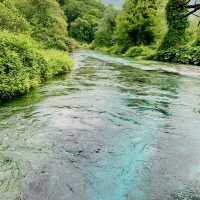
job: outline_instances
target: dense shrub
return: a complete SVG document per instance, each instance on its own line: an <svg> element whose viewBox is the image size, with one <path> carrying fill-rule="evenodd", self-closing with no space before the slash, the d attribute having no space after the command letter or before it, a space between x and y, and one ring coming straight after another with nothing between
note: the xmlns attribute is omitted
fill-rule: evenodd
<svg viewBox="0 0 200 200"><path fill-rule="evenodd" d="M67 25L65 17L63 11L56 0L1 0L2 2L0 6L0 27L10 31L14 31L19 30L18 32L22 32L22 28L27 29L29 28L29 34L36 40L44 44L46 48L56 48L64 50L67 50L67 35L68 37L67 29ZM27 28L27 24L30 26Z"/></svg>
<svg viewBox="0 0 200 200"><path fill-rule="evenodd" d="M121 46L117 44L113 45L110 49L109 47L109 51L110 53L120 55L125 53L126 52L126 48L125 50L124 46Z"/></svg>
<svg viewBox="0 0 200 200"><path fill-rule="evenodd" d="M150 47L146 46L136 46L129 48L124 55L128 57L136 57L140 56L144 57L147 56L151 56L154 52Z"/></svg>
<svg viewBox="0 0 200 200"><path fill-rule="evenodd" d="M51 49L47 50L42 49L37 51L40 57L41 55L42 63L43 63L41 70L41 78L42 80L50 78L56 75L59 75L67 72L71 70L73 65L73 62L69 57L66 52L62 51L54 50L56 49Z"/></svg>
<svg viewBox="0 0 200 200"><path fill-rule="evenodd" d="M10 7L8 4L7 6L3 3L0 2L0 29L3 30L7 30L15 32L29 32L30 30L30 25L23 16L20 15L15 7L11 4Z"/></svg>
<svg viewBox="0 0 200 200"><path fill-rule="evenodd" d="M170 62L185 64L200 65L200 47L182 46L184 47L176 48L170 48L166 50L161 50L157 52L157 54L152 57L153 59L161 61Z"/></svg>
<svg viewBox="0 0 200 200"><path fill-rule="evenodd" d="M26 93L30 88L34 87L39 84L44 80L58 74L63 73L70 70L73 65L73 63L70 58L65 54L67 53L55 50L47 50L41 49L40 45L29 37L29 36L21 34L14 34L7 32L0 32L0 101L11 98L17 95Z"/></svg>
<svg viewBox="0 0 200 200"><path fill-rule="evenodd" d="M72 60L68 57L67 53L61 50L68 50L68 47L73 48L74 44L68 37L67 30L67 23L63 11L56 0L0 0L0 101L11 98L17 95L23 94L30 90L30 88L34 87L48 78L69 71L73 65Z"/></svg>

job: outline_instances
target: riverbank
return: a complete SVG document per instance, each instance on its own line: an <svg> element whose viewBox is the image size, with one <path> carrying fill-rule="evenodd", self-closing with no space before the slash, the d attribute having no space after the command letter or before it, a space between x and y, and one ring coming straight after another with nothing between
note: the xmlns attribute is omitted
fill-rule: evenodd
<svg viewBox="0 0 200 200"><path fill-rule="evenodd" d="M1 102L26 93L32 88L37 86L41 83L50 78L57 75L69 72L73 68L73 63L72 59L68 56L68 52L60 50L50 49L46 49L42 47L39 43L34 40L29 36L24 34L15 34L5 31L0 33L0 96L0 102Z"/></svg>
<svg viewBox="0 0 200 200"><path fill-rule="evenodd" d="M100 46L102 47L97 46L93 43L89 44L83 43L84 44L79 44L79 46L80 48L94 50L110 54L110 55L114 55L121 56L128 58L140 59L146 59L149 57L154 55L156 51L155 47L151 46L137 46L129 48L127 51L125 51L122 49L124 48L117 45L115 45L110 47L106 47Z"/></svg>
<svg viewBox="0 0 200 200"><path fill-rule="evenodd" d="M147 60L158 61L177 64L192 65L200 66L200 47L198 46L184 46L177 48L171 48L163 50L157 50L155 46L137 46L129 48L127 51L123 52L121 48L117 46L107 47L98 47L93 44L81 44L80 47L86 49L95 50L113 55L122 56L126 58L132 58L135 60Z"/></svg>
<svg viewBox="0 0 200 200"><path fill-rule="evenodd" d="M89 54L94 58L113 64L122 64L123 66L127 66L139 69L150 72L155 71L169 74L173 75L177 75L194 78L200 78L200 68L194 65L190 65L180 64L165 62L149 60L147 60L139 58L135 59L128 57L114 55L111 55L108 53L86 49L83 49L79 51L82 51L87 52L86 55Z"/></svg>
<svg viewBox="0 0 200 200"><path fill-rule="evenodd" d="M72 69L73 65L72 59L68 56L68 52L73 46L68 35L67 24L63 11L58 2L54 0L45 0L41 1L35 0L18 1L12 0L0 1L0 102L7 100L26 93L46 80L60 74L66 73Z"/></svg>

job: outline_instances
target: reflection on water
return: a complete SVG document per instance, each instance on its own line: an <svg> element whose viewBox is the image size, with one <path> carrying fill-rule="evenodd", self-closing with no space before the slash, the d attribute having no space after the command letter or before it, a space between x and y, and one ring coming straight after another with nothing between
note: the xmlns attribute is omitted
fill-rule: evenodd
<svg viewBox="0 0 200 200"><path fill-rule="evenodd" d="M194 78L178 75L178 71L186 76L187 66L173 67L165 65L167 71L163 70L162 64L156 63L132 63L128 60L108 56L86 50L74 52L73 56L77 62L77 68L73 73L52 80L27 95L5 104L0 107L0 200L176 200L199 200L200 173L200 112L200 80Z"/></svg>

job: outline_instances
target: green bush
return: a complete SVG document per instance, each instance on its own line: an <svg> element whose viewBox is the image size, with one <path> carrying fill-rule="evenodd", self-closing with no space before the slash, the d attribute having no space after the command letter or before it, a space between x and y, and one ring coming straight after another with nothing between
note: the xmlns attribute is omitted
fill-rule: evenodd
<svg viewBox="0 0 200 200"><path fill-rule="evenodd" d="M67 50L74 47L73 41L68 39L67 29L67 25L63 11L56 0L0 0L0 101L11 98L14 96L26 93L33 87L35 87L43 81L56 75L69 71L73 65L72 60L68 57L67 52L55 50L56 49Z"/></svg>
<svg viewBox="0 0 200 200"><path fill-rule="evenodd" d="M129 48L124 55L124 56L131 57L136 57L140 56L145 57L143 56L148 56L152 55L154 51L149 47L147 46L136 46Z"/></svg>
<svg viewBox="0 0 200 200"><path fill-rule="evenodd" d="M126 49L122 46L116 44L114 45L110 48L109 47L109 52L113 54L121 55L121 54L125 53Z"/></svg>
<svg viewBox="0 0 200 200"><path fill-rule="evenodd" d="M161 50L156 53L157 54L151 57L155 60L156 60L168 62L180 63L183 64L200 65L200 47L186 46L182 46L184 47L176 48L170 48L166 50Z"/></svg>
<svg viewBox="0 0 200 200"><path fill-rule="evenodd" d="M68 50L67 43L67 39L68 35L67 30L67 25L63 10L61 8L56 0L1 0L6 8L2 9L4 13L7 12L10 16L5 16L5 20L3 20L6 24L10 24L6 21L13 20L12 27L21 27L24 23L30 25L29 33L35 40L40 42L44 44L46 48L57 48L63 50ZM18 18L12 16L16 14ZM9 27L5 30L10 30Z"/></svg>
<svg viewBox="0 0 200 200"><path fill-rule="evenodd" d="M73 65L72 61L66 54L66 52L55 50L46 50L42 49L40 45L36 42L29 36L21 34L14 34L7 32L0 32L0 101L11 98L18 95L23 94L30 90L30 88L34 87L39 84L46 79L58 74L64 73L70 70Z"/></svg>
<svg viewBox="0 0 200 200"><path fill-rule="evenodd" d="M69 23L69 26L71 26L71 23L75 21L78 18L84 18L84 16L89 15L91 15L97 18L101 18L105 7L99 0L61 0L59 1L63 8L65 15L66 16ZM62 1L64 2L61 2Z"/></svg>
<svg viewBox="0 0 200 200"><path fill-rule="evenodd" d="M31 27L30 28L30 24L26 21L26 19L19 14L17 10L14 6L6 7L6 5L0 2L0 29L3 30L7 30L15 32L29 32ZM8 4L7 6L9 6Z"/></svg>
<svg viewBox="0 0 200 200"><path fill-rule="evenodd" d="M65 73L71 70L73 65L73 62L69 57L65 51L60 51L53 49L48 50L40 49L42 50L38 50L39 56L41 56L43 65L41 66L44 68L41 68L41 78L43 79L47 79L52 77L58 75Z"/></svg>

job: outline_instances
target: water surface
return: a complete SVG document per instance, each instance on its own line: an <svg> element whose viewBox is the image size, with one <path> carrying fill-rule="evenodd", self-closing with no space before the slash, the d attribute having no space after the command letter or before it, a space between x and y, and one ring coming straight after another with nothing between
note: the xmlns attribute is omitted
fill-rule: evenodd
<svg viewBox="0 0 200 200"><path fill-rule="evenodd" d="M73 73L52 80L25 96L0 106L0 200L176 200L200 200L200 88L199 69L196 67L180 66L151 62L133 62L126 59L113 57L90 51L82 50L72 53L76 62L76 67Z"/></svg>

